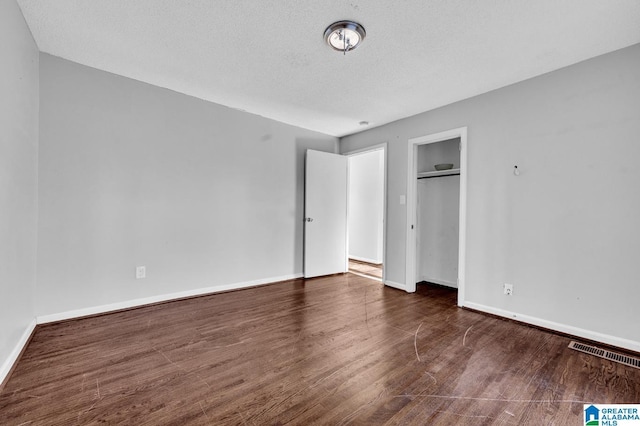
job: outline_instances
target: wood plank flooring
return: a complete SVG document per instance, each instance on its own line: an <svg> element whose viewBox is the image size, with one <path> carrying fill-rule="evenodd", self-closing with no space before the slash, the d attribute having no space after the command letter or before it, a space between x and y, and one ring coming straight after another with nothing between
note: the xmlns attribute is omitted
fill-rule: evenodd
<svg viewBox="0 0 640 426"><path fill-rule="evenodd" d="M349 259L349 272L353 272L380 279L382 279L382 264L374 264L353 259Z"/></svg>
<svg viewBox="0 0 640 426"><path fill-rule="evenodd" d="M193 425L349 424L368 425L490 425L575 425L582 424L583 403L640 403L640 371L568 349L569 338L455 307L456 290L420 285L413 295L352 274L305 280L296 280L271 285L140 308L134 310L38 327L24 354L0 396L0 425L72 425L76 424Z"/></svg>

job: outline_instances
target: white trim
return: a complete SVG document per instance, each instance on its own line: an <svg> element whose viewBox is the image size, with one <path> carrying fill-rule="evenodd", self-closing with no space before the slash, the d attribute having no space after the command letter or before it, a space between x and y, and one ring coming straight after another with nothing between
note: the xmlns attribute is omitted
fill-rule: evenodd
<svg viewBox="0 0 640 426"><path fill-rule="evenodd" d="M160 302L165 302L184 298L204 295L274 283L284 281L301 278L302 273L283 276L224 285L202 288L167 294L160 295L97 306L75 310L39 316L36 319L38 324L43 324L87 316L106 313L114 311L139 307Z"/></svg>
<svg viewBox="0 0 640 426"><path fill-rule="evenodd" d="M444 280L437 279L424 276L422 276L420 281L425 281L431 283L445 286L455 288L457 288L457 283Z"/></svg>
<svg viewBox="0 0 640 426"><path fill-rule="evenodd" d="M458 274L458 305L462 306L465 301L466 273L466 250L467 196L468 180L467 139L467 128L465 127L460 130L460 136L461 140L460 145L460 167L461 171L460 180L460 192L459 211L460 215L459 230L459 250L458 255L459 259Z"/></svg>
<svg viewBox="0 0 640 426"><path fill-rule="evenodd" d="M369 263L377 265L382 265L383 263L378 260L361 257L357 256L349 255L348 258L354 260Z"/></svg>
<svg viewBox="0 0 640 426"><path fill-rule="evenodd" d="M29 324L25 330L16 344L14 348L9 355L0 368L0 384L2 384L9 374L14 365L17 361L22 351L28 343L30 338L37 324L35 317Z"/></svg>
<svg viewBox="0 0 640 426"><path fill-rule="evenodd" d="M434 134L408 139L406 213L406 233L406 258L405 279L407 292L416 292L416 245L417 239L416 235L417 197L417 145L439 142L460 137L460 197L459 220L459 245L458 268L458 306L463 306L465 298L465 275L466 253L467 179L467 127L462 127Z"/></svg>
<svg viewBox="0 0 640 426"><path fill-rule="evenodd" d="M464 307L506 318L556 331L578 337L630 350L636 352L640 352L640 342L630 340L609 335L576 327L518 313L471 302L466 302Z"/></svg>
<svg viewBox="0 0 640 426"><path fill-rule="evenodd" d="M387 198L388 154L388 141L371 146L342 153L342 155L351 156L381 150L383 151L384 169L383 173L384 175L383 179L384 183L383 192L383 239L382 246L383 244L382 257L382 282L386 284L386 255L387 233L387 213L388 203Z"/></svg>
<svg viewBox="0 0 640 426"><path fill-rule="evenodd" d="M345 231L345 272L349 272L349 254L350 240L349 225L350 203L350 198L351 176L351 165L348 157L347 160L347 166L346 199L346 215L345 222L346 220Z"/></svg>
<svg viewBox="0 0 640 426"><path fill-rule="evenodd" d="M380 150L384 150L386 154L387 146L387 142L383 142L385 143L382 143L354 150L341 153L341 155L350 156L356 155L363 154Z"/></svg>
<svg viewBox="0 0 640 426"><path fill-rule="evenodd" d="M387 280L384 280L383 283L388 286L391 287L395 288L400 290L407 291L405 284L395 282Z"/></svg>

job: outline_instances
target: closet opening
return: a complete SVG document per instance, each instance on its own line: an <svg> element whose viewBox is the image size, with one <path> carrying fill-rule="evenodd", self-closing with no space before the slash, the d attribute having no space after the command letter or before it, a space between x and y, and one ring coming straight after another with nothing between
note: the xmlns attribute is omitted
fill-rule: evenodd
<svg viewBox="0 0 640 426"><path fill-rule="evenodd" d="M408 139L408 158L406 208L407 214L405 292L415 292L417 284L428 283L457 290L458 306L464 306L465 294L466 220L467 128L463 127L434 134Z"/></svg>
<svg viewBox="0 0 640 426"><path fill-rule="evenodd" d="M458 288L459 219L460 203L460 137L417 146L417 169L416 204L417 210L416 233L417 237L416 274L417 285L426 284L434 284L454 289Z"/></svg>

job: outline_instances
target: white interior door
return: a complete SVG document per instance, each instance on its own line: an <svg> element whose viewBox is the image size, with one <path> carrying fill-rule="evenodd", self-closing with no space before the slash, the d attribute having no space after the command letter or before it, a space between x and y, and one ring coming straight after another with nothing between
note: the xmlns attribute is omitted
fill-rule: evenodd
<svg viewBox="0 0 640 426"><path fill-rule="evenodd" d="M346 272L347 258L346 248L347 228L347 157L335 154L311 150L307 150L306 156L305 179L305 209L304 274L305 278L327 275Z"/></svg>

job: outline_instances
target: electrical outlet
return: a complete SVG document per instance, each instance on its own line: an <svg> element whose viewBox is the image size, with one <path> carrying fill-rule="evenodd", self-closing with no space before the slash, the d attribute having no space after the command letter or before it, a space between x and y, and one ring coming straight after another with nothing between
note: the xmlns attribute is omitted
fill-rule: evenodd
<svg viewBox="0 0 640 426"><path fill-rule="evenodd" d="M136 279L142 279L146 277L146 267L144 266L137 266L136 269Z"/></svg>
<svg viewBox="0 0 640 426"><path fill-rule="evenodd" d="M503 288L504 294L509 296L513 295L513 286L512 284L504 283Z"/></svg>

